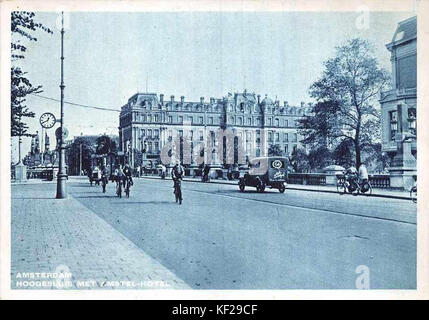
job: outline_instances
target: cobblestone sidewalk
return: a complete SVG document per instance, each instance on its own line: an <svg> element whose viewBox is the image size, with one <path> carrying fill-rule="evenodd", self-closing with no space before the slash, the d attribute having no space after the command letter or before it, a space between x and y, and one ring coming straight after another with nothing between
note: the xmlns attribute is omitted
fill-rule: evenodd
<svg viewBox="0 0 429 320"><path fill-rule="evenodd" d="M189 289L190 287L170 271L149 256L106 222L99 217L72 197L62 200L52 199L55 195L55 184L46 184L44 185L18 185L12 186L11 267L11 289L55 289L59 288L82 289Z"/></svg>

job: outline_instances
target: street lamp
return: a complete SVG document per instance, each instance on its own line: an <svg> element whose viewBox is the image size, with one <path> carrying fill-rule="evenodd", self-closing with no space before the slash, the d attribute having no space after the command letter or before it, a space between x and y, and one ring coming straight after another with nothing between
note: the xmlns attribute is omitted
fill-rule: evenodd
<svg viewBox="0 0 429 320"><path fill-rule="evenodd" d="M64 87L65 89L64 80L64 31L64 15L62 11L62 16L61 20L62 24L61 35L61 79L60 90L61 94L60 107L60 124L59 147L59 151L60 155L59 160L59 169L57 177L57 190L56 199L62 199L67 198L66 186L66 182L67 176L65 165L65 152L64 129Z"/></svg>

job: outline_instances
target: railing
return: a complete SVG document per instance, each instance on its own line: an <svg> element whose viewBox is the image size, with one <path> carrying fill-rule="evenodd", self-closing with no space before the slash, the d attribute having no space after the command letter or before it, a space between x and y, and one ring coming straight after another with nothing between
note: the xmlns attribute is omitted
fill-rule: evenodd
<svg viewBox="0 0 429 320"><path fill-rule="evenodd" d="M388 175L370 175L369 178L370 183L373 188L390 188L390 176Z"/></svg>
<svg viewBox="0 0 429 320"><path fill-rule="evenodd" d="M293 173L289 173L288 176L288 183L291 184L314 185L326 185L326 176L325 174Z"/></svg>

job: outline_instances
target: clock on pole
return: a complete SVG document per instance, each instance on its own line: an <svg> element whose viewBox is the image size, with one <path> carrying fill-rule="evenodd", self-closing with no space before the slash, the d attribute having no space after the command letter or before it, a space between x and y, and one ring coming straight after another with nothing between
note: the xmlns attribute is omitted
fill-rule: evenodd
<svg viewBox="0 0 429 320"><path fill-rule="evenodd" d="M52 113L46 112L48 113L45 113L40 116L40 120L39 120L42 127L46 129L52 128L55 124L56 123L56 119L54 115Z"/></svg>

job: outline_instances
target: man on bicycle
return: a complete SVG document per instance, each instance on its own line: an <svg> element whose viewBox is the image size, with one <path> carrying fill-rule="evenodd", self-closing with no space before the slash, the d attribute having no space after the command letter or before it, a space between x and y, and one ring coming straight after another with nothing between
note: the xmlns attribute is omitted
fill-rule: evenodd
<svg viewBox="0 0 429 320"><path fill-rule="evenodd" d="M179 181L183 179L184 172L184 168L181 165L179 160L172 169L171 176L173 180L174 184L173 185L174 190L173 193L177 192L176 191L176 185ZM181 194L180 197L180 204L182 200Z"/></svg>
<svg viewBox="0 0 429 320"><path fill-rule="evenodd" d="M125 164L123 171L125 178L123 182L123 184L124 188L126 185L126 181L129 180L131 185L133 185L132 174L131 169L128 164Z"/></svg>
<svg viewBox="0 0 429 320"><path fill-rule="evenodd" d="M356 169L352 164L346 171L344 175L345 180L348 186L347 186L349 189L350 185L353 189L357 186L358 182L358 174Z"/></svg>

